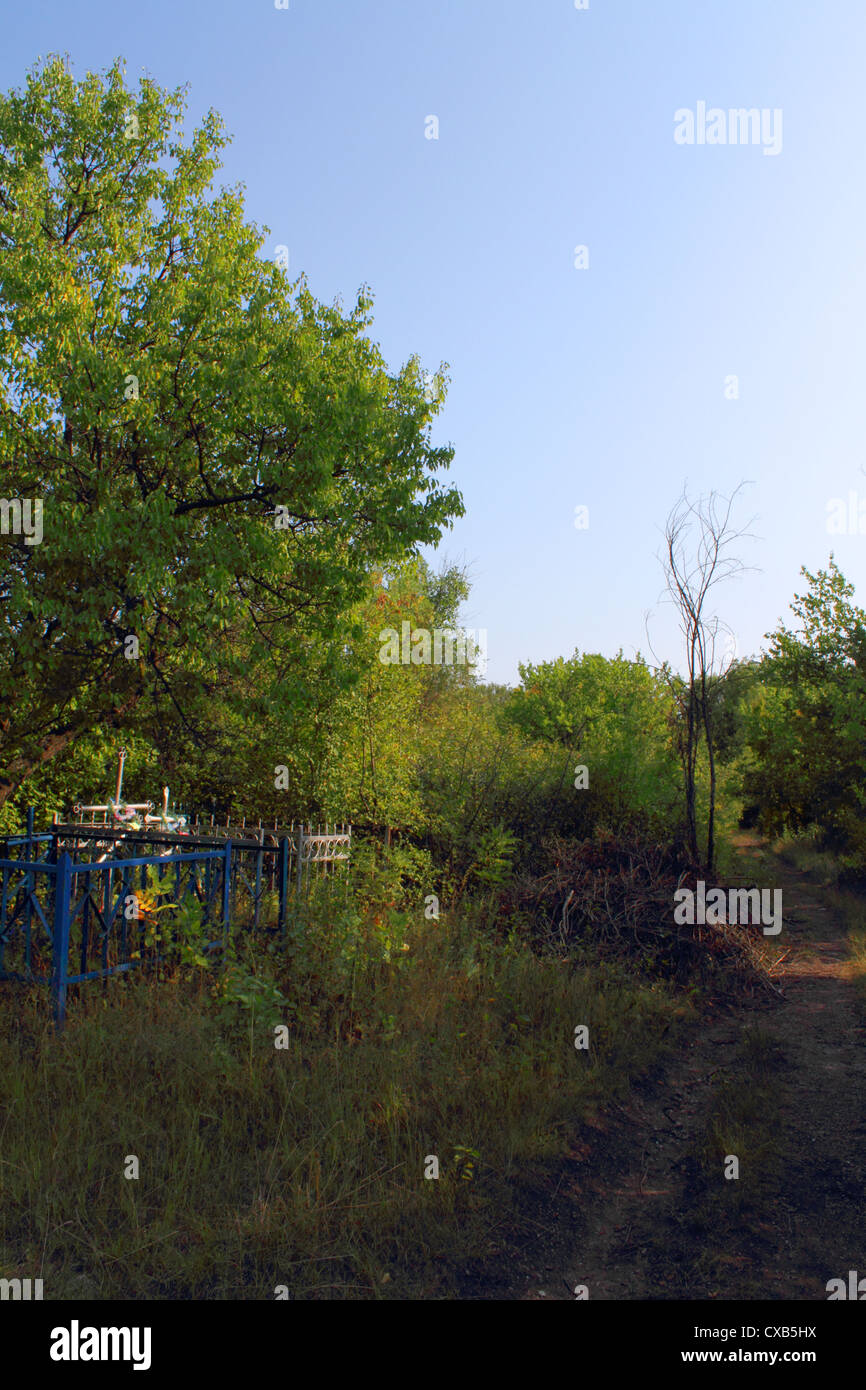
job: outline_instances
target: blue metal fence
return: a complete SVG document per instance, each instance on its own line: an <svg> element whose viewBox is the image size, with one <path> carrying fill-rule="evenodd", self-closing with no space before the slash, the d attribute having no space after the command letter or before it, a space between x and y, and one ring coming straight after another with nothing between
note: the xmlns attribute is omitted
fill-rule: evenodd
<svg viewBox="0 0 866 1390"><path fill-rule="evenodd" d="M64 1026L68 986L129 971L149 955L144 946L148 918L129 911L130 901L138 901L138 891L146 886L148 868L158 867L161 903L178 906L190 895L201 904L203 922L222 925L221 935L203 946L208 951L225 941L229 929L232 846L217 850L196 853L75 863L68 850L58 854L56 862L0 859L0 980L49 984L57 1028ZM149 958L159 959L156 949Z"/></svg>
<svg viewBox="0 0 866 1390"><path fill-rule="evenodd" d="M158 950L144 948L148 920L126 911L130 899L147 886L148 869L157 869L161 902L178 906L190 896L201 904L203 923L220 926L220 935L201 947L207 952L226 942L239 891L246 892L252 905L253 929L259 926L261 904L268 885L278 898L278 929L285 935L291 895L299 902L311 865L347 860L351 834L316 835L300 826L297 839L284 837L273 843L228 840L208 843L150 832L128 834L107 829L56 825L49 833L35 834L32 809L27 814L27 835L1 838L0 877L0 981L49 984L57 1029L64 1025L68 986L129 971L146 959L159 960Z"/></svg>

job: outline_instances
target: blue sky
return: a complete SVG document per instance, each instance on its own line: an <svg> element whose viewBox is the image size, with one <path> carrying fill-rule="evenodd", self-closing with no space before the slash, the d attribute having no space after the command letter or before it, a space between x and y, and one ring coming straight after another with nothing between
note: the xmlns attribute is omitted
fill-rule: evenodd
<svg viewBox="0 0 866 1390"><path fill-rule="evenodd" d="M448 362L451 388L434 437L456 447L450 478L462 491L468 512L444 538L439 554L469 563L474 585L464 621L488 631L488 680L516 682L518 664L583 651L646 653L645 616L650 609L654 650L679 665L675 623L659 600L663 581L658 559L665 519L686 482L694 496L749 480L734 515L757 536L739 547L749 571L717 591L716 610L734 632L741 657L757 651L803 585L798 570L826 566L830 550L866 605L866 534L827 534L828 503L853 491L866 502L864 435L864 145L861 110L866 54L866 7L861 0L656 0L593 0L580 12L571 0L290 0L286 11L269 0L29 1L6 18L0 72L3 89L21 85L38 55L69 53L77 77L124 57L133 84L143 69L165 88L189 83L189 125L214 106L232 134L221 181L245 184L248 216L271 229L267 244L289 246L291 273L304 273L318 298L350 304L363 283L375 294L374 335L393 369L415 352L431 371ZM707 107L782 110L781 150L767 155L760 144L676 144L674 112ZM589 268L574 268L577 245L589 247ZM574 528L579 505L589 507L589 529ZM430 115L439 120L439 139L424 137ZM726 398L726 379L736 376L738 399Z"/></svg>

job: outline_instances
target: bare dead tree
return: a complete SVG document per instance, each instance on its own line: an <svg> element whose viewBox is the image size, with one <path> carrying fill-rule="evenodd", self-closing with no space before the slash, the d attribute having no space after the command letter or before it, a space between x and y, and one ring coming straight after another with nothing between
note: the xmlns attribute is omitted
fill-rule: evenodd
<svg viewBox="0 0 866 1390"><path fill-rule="evenodd" d="M678 746L684 781L687 847L694 864L701 865L697 823L696 774L701 737L706 743L709 774L709 806L704 867L711 872L715 856L716 767L713 722L714 694L735 663L735 656L719 651L720 639L732 632L715 614L708 611L708 598L713 587L749 568L730 550L736 543L752 534L746 529L735 529L730 518L734 502L745 483L741 483L727 499L714 491L692 503L685 490L665 523L663 552L659 557L665 575L667 600L676 608L686 656L686 680L680 680L666 663L661 666L675 700L678 714Z"/></svg>

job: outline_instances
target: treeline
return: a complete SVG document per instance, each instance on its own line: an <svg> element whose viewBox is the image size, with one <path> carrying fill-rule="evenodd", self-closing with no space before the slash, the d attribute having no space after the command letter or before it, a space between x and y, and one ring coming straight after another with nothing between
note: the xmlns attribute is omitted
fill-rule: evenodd
<svg viewBox="0 0 866 1390"><path fill-rule="evenodd" d="M459 609L469 592L465 574L453 566L438 574L418 559L370 575L368 597L352 611L344 662L354 681L336 693L309 673L309 701L287 718L281 706L245 717L215 693L204 740L162 712L151 727L92 731L27 778L4 809L0 828L19 824L25 804L35 804L43 817L79 798L104 795L111 789L117 748L127 746L126 790L130 800L157 796L165 776L178 803L205 815L346 820L390 843L409 880L439 883L454 893L501 881L514 871L540 871L551 838L583 839L604 832L675 844L685 854L681 702L676 697L677 678L668 668L652 669L643 659L582 654L522 668L518 689L481 683L472 664L383 663L383 633L409 622L412 631L460 630ZM866 613L852 604L852 589L831 559L828 571L807 576L810 588L791 605L799 627L779 626L762 658L738 663L709 682L721 825L730 831L739 819L769 834L814 829L855 871L866 855L861 809L866 753ZM708 762L701 746L697 774L698 819L705 823L708 806Z"/></svg>

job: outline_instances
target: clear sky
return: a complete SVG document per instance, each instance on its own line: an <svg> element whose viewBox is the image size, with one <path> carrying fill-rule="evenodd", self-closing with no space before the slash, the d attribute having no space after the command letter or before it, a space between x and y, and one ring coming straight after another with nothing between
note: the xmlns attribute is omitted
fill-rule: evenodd
<svg viewBox="0 0 866 1390"><path fill-rule="evenodd" d="M740 547L744 562L758 567L718 591L717 612L733 628L741 657L757 651L802 586L798 569L825 567L831 550L866 606L866 534L827 534L828 502L855 493L866 502L864 435L864 75L866 71L866 4L861 0L591 0L584 11L569 0L299 0L278 11L273 0L34 0L6 2L0 68L2 88L19 87L38 56L68 52L76 77L123 57L133 83L143 69L163 87L190 84L189 124L214 106L232 134L222 182L245 184L248 217L270 228L269 243L288 246L292 274L306 273L313 294L350 305L362 283L374 291L375 336L393 369L416 351L429 370L448 362L451 388L434 437L456 447L450 478L462 491L468 512L445 537L439 553L469 563L474 585L464 621L488 632L488 680L516 682L517 664L585 651L646 653L645 614L652 609L655 651L678 663L674 625L658 601L663 581L658 559L664 521L686 481L694 495L751 480L734 516L759 538ZM782 111L774 143L676 143L675 112L710 108ZM575 529L577 506L589 507L588 529ZM588 268L575 268L575 247L588 247ZM426 139L429 115L439 118L438 139Z"/></svg>

